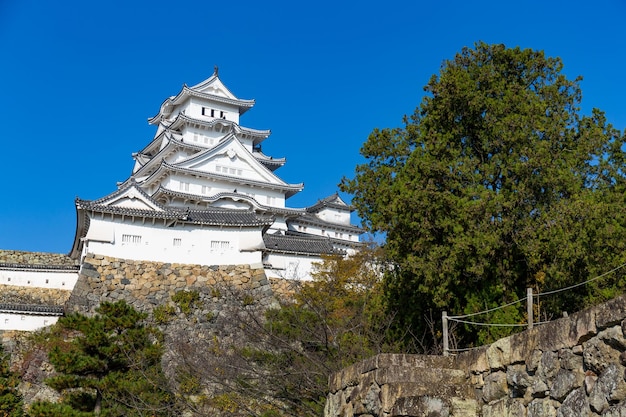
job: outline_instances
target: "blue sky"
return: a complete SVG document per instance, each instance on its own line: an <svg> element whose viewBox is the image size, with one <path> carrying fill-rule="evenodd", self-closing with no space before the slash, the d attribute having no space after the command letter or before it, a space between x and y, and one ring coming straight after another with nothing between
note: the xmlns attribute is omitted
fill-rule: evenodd
<svg viewBox="0 0 626 417"><path fill-rule="evenodd" d="M0 101L2 157L0 176L3 186L0 204L0 249L10 249L67 253L71 247L75 226L74 198L97 199L115 190L117 182L128 178L133 164L131 153L139 150L152 139L155 129L147 123L166 97L177 94L183 84L193 85L212 75L214 64L219 66L221 80L240 98L256 100L256 106L242 117L242 126L272 130L272 135L264 143L264 152L275 157L287 157L287 164L276 173L289 183L305 182L305 191L287 201L290 207L304 207L337 191L337 185L343 176L352 176L356 165L362 162L358 151L373 128L400 126L403 114L410 114L420 102L427 79L439 70L442 61L479 40L542 50L548 55L562 57L567 77L583 76L583 114L596 107L605 111L609 121L622 131L626 126L626 30L626 1L458 1L436 2L402 1L197 1L166 2L160 1L68 1L0 0Z"/></svg>

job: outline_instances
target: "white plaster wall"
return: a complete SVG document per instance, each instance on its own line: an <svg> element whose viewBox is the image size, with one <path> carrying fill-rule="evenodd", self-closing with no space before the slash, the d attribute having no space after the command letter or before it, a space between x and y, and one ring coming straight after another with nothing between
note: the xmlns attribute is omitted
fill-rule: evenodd
<svg viewBox="0 0 626 417"><path fill-rule="evenodd" d="M46 288L68 290L72 290L78 279L78 271L63 272L59 271L31 270L25 270L2 268L0 271L0 284L9 285L29 287Z"/></svg>
<svg viewBox="0 0 626 417"><path fill-rule="evenodd" d="M161 225L134 223L127 222L123 223L109 223L115 230L113 243L94 241L87 241L83 253L90 252L96 254L126 259L209 265L227 265L250 264L261 262L261 251L241 252L239 246L241 233L240 229L233 229L177 227L165 227ZM123 235L140 236L140 242L123 242ZM251 229L253 233L261 234L260 230ZM180 240L175 243L175 238Z"/></svg>
<svg viewBox="0 0 626 417"><path fill-rule="evenodd" d="M189 117L201 120L210 120L215 118L219 118L219 111L225 111L225 119L232 121L238 124L239 122L239 111L238 107L225 104L196 98L192 98L180 107L180 111L184 110L186 115ZM217 110L217 117L211 118L213 117L202 115L202 107Z"/></svg>
<svg viewBox="0 0 626 417"><path fill-rule="evenodd" d="M350 213L351 212L328 207L323 209L316 214L318 218L322 219L328 222L339 224L350 225Z"/></svg>
<svg viewBox="0 0 626 417"><path fill-rule="evenodd" d="M269 253L264 262L265 265L271 265L273 268L265 268L266 276L273 278L279 278L293 280L312 280L311 273L316 269L314 264L323 262L320 257L314 257L298 256L294 254L285 254Z"/></svg>
<svg viewBox="0 0 626 417"><path fill-rule="evenodd" d="M53 324L57 322L59 317L57 316L41 316L29 314L10 313L6 312L0 312L0 330L34 331Z"/></svg>

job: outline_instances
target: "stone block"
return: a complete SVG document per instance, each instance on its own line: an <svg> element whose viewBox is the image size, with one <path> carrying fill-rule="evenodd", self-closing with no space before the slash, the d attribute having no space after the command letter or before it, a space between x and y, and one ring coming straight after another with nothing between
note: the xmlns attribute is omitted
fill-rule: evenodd
<svg viewBox="0 0 626 417"><path fill-rule="evenodd" d="M506 337L495 342L488 347L486 354L489 366L492 370L503 369L511 363L511 337Z"/></svg>

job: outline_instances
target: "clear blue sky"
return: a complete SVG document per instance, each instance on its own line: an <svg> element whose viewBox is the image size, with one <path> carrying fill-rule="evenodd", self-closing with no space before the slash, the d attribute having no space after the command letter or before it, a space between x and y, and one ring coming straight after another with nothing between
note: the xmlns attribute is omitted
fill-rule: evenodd
<svg viewBox="0 0 626 417"><path fill-rule="evenodd" d="M184 82L191 86L210 76L218 64L222 81L240 98L256 100L256 106L241 119L244 126L273 131L264 144L264 152L275 157L287 157L287 164L276 173L289 183L305 182L305 190L288 201L290 207L304 207L335 192L342 176L351 176L361 159L358 151L372 128L401 126L402 115L411 113L421 100L424 85L445 59L450 58L461 48L482 41L543 50L549 55L562 57L568 77L583 76L583 114L595 107L603 109L616 128L626 128L626 4L625 0L573 1L368 1L151 1L60 1L0 0L0 104L2 149L0 219L0 248L67 253L71 247L75 226L74 198L96 199L116 190L116 182L128 178L133 164L131 153L139 150L152 139L155 129L147 123L166 97L177 94Z"/></svg>

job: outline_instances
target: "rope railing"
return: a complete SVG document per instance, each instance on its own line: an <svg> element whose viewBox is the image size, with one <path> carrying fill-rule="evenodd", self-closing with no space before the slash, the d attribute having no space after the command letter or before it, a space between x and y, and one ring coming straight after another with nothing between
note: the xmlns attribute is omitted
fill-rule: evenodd
<svg viewBox="0 0 626 417"><path fill-rule="evenodd" d="M548 323L549 321L534 322L533 299L571 290L585 285L602 278L626 267L626 262L617 267L600 275L582 282L566 287L550 291L534 294L532 288L527 288L527 296L509 303L482 311L463 315L448 316L446 311L442 311L443 341L443 350L444 356L448 356L450 352L460 352L474 349L473 348L461 349L451 349L449 346L448 323L450 321L478 326L499 327L528 327L528 329L532 329L534 325L538 325ZM520 303L526 301L527 307L527 315L528 319L527 323L507 324L509 323L489 323L472 321L464 319L490 313Z"/></svg>

